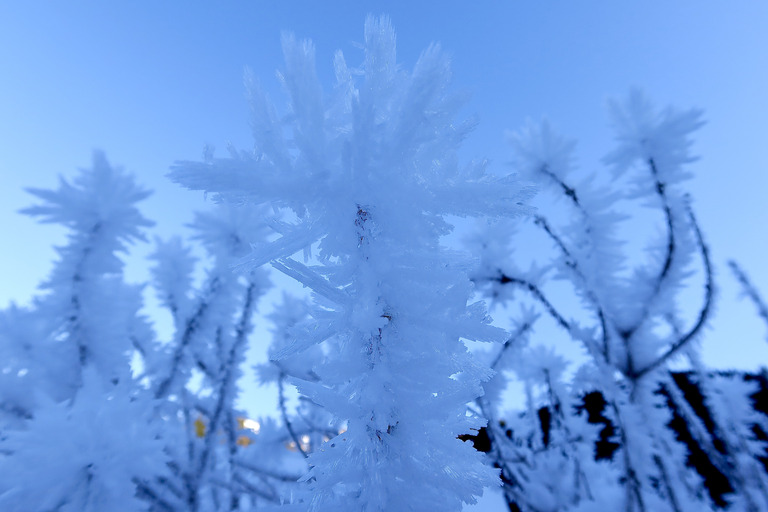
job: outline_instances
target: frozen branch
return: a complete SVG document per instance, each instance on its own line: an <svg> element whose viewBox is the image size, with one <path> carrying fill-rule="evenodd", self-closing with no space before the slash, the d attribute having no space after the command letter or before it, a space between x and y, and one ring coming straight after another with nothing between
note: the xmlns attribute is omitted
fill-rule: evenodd
<svg viewBox="0 0 768 512"><path fill-rule="evenodd" d="M499 277L494 279L501 284L511 284L519 286L529 291L538 302L542 304L547 311L561 327L570 333L572 327L545 296L538 286L530 282L523 279L508 276L502 273Z"/></svg>
<svg viewBox="0 0 768 512"><path fill-rule="evenodd" d="M705 273L705 293L704 302L699 314L696 322L691 329L670 346L666 351L649 365L629 376L634 379L639 379L651 371L659 367L680 350L699 333L705 324L708 318L712 307L714 291L713 279L713 275L708 246L704 242L702 233L699 227L694 214L689 205L688 210L691 223L702 260Z"/></svg>
<svg viewBox="0 0 768 512"><path fill-rule="evenodd" d="M504 344L501 348L491 364L490 367L495 370L497 367L507 349L511 347L527 333L533 328L533 321L523 323L509 339Z"/></svg>
<svg viewBox="0 0 768 512"><path fill-rule="evenodd" d="M155 391L155 398L162 398L168 394L171 386L177 375L185 350L200 327L204 316L209 307L209 299L203 298L200 301L196 310L185 324L184 330L180 339L174 350L169 372L165 379L160 382ZM209 297L214 296L220 287L219 278L215 278L210 282Z"/></svg>
<svg viewBox="0 0 768 512"><path fill-rule="evenodd" d="M288 431L291 438L295 444L298 451L302 454L305 459L308 458L308 454L304 449L298 437L288 416L284 391L284 381L286 376L282 368L278 380L279 406L284 425Z"/></svg>
<svg viewBox="0 0 768 512"><path fill-rule="evenodd" d="M733 260L729 260L728 265L741 285L745 294L750 298L757 308L758 314L768 326L768 307L749 278L739 265Z"/></svg>
<svg viewBox="0 0 768 512"><path fill-rule="evenodd" d="M545 232L556 244L563 254L566 260L565 265L574 272L579 279L588 298L592 304L601 326L603 349L603 356L607 362L610 358L610 345L608 337L608 332L604 310L593 290L588 287L586 277L579 266L577 262L560 237L554 231L549 224L545 217L538 215L535 218L535 224L541 227ZM582 209L573 192L573 199L577 206ZM572 190L564 184L561 185L568 190Z"/></svg>

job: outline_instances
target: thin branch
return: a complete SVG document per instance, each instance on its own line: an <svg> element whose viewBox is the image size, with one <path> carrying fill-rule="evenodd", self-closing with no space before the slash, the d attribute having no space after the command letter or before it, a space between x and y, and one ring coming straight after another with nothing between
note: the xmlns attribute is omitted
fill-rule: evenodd
<svg viewBox="0 0 768 512"><path fill-rule="evenodd" d="M162 398L168 393L178 371L184 351L191 341L193 336L200 327L201 321L209 306L209 301L205 300L201 300L195 312L188 320L185 325L184 331L179 342L175 348L170 371L168 375L158 386L155 393L155 398ZM220 283L218 278L213 278L210 284L209 297L213 296L219 289Z"/></svg>
<svg viewBox="0 0 768 512"><path fill-rule="evenodd" d="M539 171L554 181L562 188L565 195L571 199L576 207L583 212L586 213L577 196L576 190L568 185L562 180L549 170L548 166L544 165Z"/></svg>
<svg viewBox="0 0 768 512"><path fill-rule="evenodd" d="M668 497L674 511L675 512L683 512L680 506L672 484L671 483L665 465L664 460L657 453L653 455L653 460L659 471Z"/></svg>
<svg viewBox="0 0 768 512"><path fill-rule="evenodd" d="M224 338L220 327L217 331L216 345L219 349L220 367L217 377L220 384L213 413L209 417L208 433L206 437L204 450L200 456L195 478L199 482L205 472L214 449L214 438L225 415L225 409L229 409L231 398L230 388L232 387L235 371L238 367L237 359L242 350L247 339L247 335L250 331L250 319L252 315L255 300L256 284L251 283L246 290L240 318L237 325L235 338L225 355L224 348Z"/></svg>
<svg viewBox="0 0 768 512"><path fill-rule="evenodd" d="M163 477L157 477L157 483L165 488L180 500L185 500L184 495L182 491L176 487L172 481L167 478ZM169 468L172 464L168 464ZM178 466L175 467L178 469Z"/></svg>
<svg viewBox="0 0 768 512"><path fill-rule="evenodd" d="M604 310L593 290L589 289L587 285L587 280L575 259L562 240L553 230L544 216L535 216L535 224L541 227L545 232L556 244L566 258L566 264L581 280L588 298L595 308L601 326L603 345L603 354L606 361L609 361L610 355L610 344L608 338L608 332ZM581 207L575 197L574 192L574 201L580 209Z"/></svg>
<svg viewBox="0 0 768 512"><path fill-rule="evenodd" d="M531 330L533 326L533 322L524 322L517 330L504 344L494 359L490 366L494 371L501 360L501 359L506 350L510 348L514 343Z"/></svg>
<svg viewBox="0 0 768 512"><path fill-rule="evenodd" d="M629 512L634 511L634 506L631 504L636 502L641 512L645 512L646 508L642 493L642 485L639 479L630 456L629 445L626 428L620 414L619 408L615 401L611 400L607 400L607 402L613 410L616 423L619 431L620 443L622 450L625 473L627 482L626 487L626 508Z"/></svg>
<svg viewBox="0 0 768 512"><path fill-rule="evenodd" d="M676 247L676 243L674 235L674 228L672 212L665 189L665 184L660 180L655 160L652 158L648 160L654 180L655 188L657 193L661 199L666 219L668 231L667 248L667 252L666 257L662 271L657 280L655 294L662 285L661 284L668 274L671 268Z"/></svg>
<svg viewBox="0 0 768 512"><path fill-rule="evenodd" d="M498 424L490 409L490 405L485 398L479 397L476 401L488 423L485 430L490 442L490 448L488 456L500 470L500 478L503 484L504 498L510 510L516 510L512 507L518 504L524 504L524 510L532 512L542 512L542 510L529 502L522 490L521 480L525 478L521 475L516 475L512 466L507 462L511 462L517 467L528 464L527 460L521 455L511 461L502 455L501 440L505 439L504 434L498 431Z"/></svg>
<svg viewBox="0 0 768 512"><path fill-rule="evenodd" d="M164 500L146 483L136 478L132 480L136 488L137 497L151 502L155 506L159 507L163 510L170 512L174 512L177 508Z"/></svg>
<svg viewBox="0 0 768 512"><path fill-rule="evenodd" d="M697 320L693 327L668 348L661 356L644 368L630 376L632 379L638 379L661 365L685 346L691 340L698 334L705 324L709 316L712 307L714 291L713 280L713 275L708 246L704 243L703 236L692 210L689 205L688 211L699 249L702 257L705 273L705 299Z"/></svg>
<svg viewBox="0 0 768 512"><path fill-rule="evenodd" d="M653 290L650 296L646 300L643 306L643 310L634 326L619 332L619 333L627 345L627 352L629 355L629 341L634 334L643 324L646 320L649 312L649 305L659 293L672 267L674 257L676 250L676 241L674 231L674 219L666 191L666 185L660 180L655 160L651 157L647 162L650 168L654 181L654 188L662 203L662 206L666 220L667 234L667 244L665 260L660 273L653 283ZM631 363L629 369L629 374L634 374Z"/></svg>
<svg viewBox="0 0 768 512"><path fill-rule="evenodd" d="M229 410L226 415L226 419L227 425L226 429L228 453L227 465L229 481L231 482L235 481L236 472L236 468L234 464L234 460L237 452L237 441L235 428L236 422L232 410ZM234 492L230 494L230 510L237 510L239 506L239 497Z"/></svg>
<svg viewBox="0 0 768 512"><path fill-rule="evenodd" d="M295 431L291 422L288 417L285 400L284 387L284 380L286 375L281 369L278 381L279 402L279 406L282 418L291 438L295 444L298 450L303 455L304 459L308 458L308 454L303 448L301 443Z"/></svg>
<svg viewBox="0 0 768 512"><path fill-rule="evenodd" d="M732 462L727 459L720 450L716 448L712 438L713 434L708 431L707 427L686 398L683 392L669 373L660 383L660 390L672 404L672 411L679 415L685 423L685 427L692 438L716 469L730 480L730 475L734 470ZM722 439L722 434L714 432L715 439ZM710 407L705 405L709 413L712 414ZM702 374L699 378L707 378ZM715 430L719 427L716 423Z"/></svg>
<svg viewBox="0 0 768 512"><path fill-rule="evenodd" d="M758 309L758 314L765 322L768 326L768 307L749 278L741 268L734 260L730 260L728 264L737 279L741 285L745 294L749 297Z"/></svg>
<svg viewBox="0 0 768 512"><path fill-rule="evenodd" d="M256 285L252 282L246 290L240 318L236 330L236 336L226 355L221 362L219 391L213 414L210 417L209 431L206 439L205 448L199 460L197 478L200 479L206 470L210 458L214 448L214 437L225 414L225 409L229 408L231 399L230 388L232 387L235 371L238 367L237 358L241 352L247 339L247 335L250 331L250 319L252 315L255 300ZM217 345L223 353L223 339L220 328L217 333ZM233 433L231 426L227 431L231 449L233 445Z"/></svg>
<svg viewBox="0 0 768 512"><path fill-rule="evenodd" d="M225 401L226 389L221 385L213 414L209 417L209 423L205 437L204 449L199 458L198 463L194 477L197 482L201 481L208 464L208 460L213 450L214 438L218 429L218 425ZM222 329L218 328L216 334L216 344L219 348L223 343ZM222 361L222 368L225 366Z"/></svg>
<svg viewBox="0 0 768 512"><path fill-rule="evenodd" d="M561 327L570 333L571 331L571 326L544 295L542 291L534 284L523 279L508 276L502 273L496 280L501 284L514 284L522 287L526 289L544 306L547 311L557 322Z"/></svg>

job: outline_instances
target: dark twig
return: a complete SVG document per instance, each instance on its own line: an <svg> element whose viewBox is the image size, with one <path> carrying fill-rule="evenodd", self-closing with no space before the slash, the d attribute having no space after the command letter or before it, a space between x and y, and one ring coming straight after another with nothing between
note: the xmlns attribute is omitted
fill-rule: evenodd
<svg viewBox="0 0 768 512"><path fill-rule="evenodd" d="M667 245L665 259L660 273L654 282L653 292L645 301L642 312L634 326L619 332L628 348L627 352L629 353L629 344L630 340L634 334L643 324L647 318L649 310L649 306L654 300L661 290L664 283L671 270L676 250L675 227L673 214L666 191L666 185L660 179L655 159L651 158L647 161L653 177L655 190L661 201L666 221L667 233ZM631 364L629 364L628 373L633 375L634 371Z"/></svg>
<svg viewBox="0 0 768 512"><path fill-rule="evenodd" d="M226 355L226 359L221 361L219 388L219 392L213 413L210 417L209 433L206 439L205 449L200 458L200 463L197 474L202 477L214 448L214 436L224 415L226 409L230 406L232 385L239 365L237 359L244 347L250 327L250 321L253 311L256 285L252 283L247 288L240 318L236 330L236 336ZM217 345L223 350L224 338L219 330L217 334Z"/></svg>
<svg viewBox="0 0 768 512"><path fill-rule="evenodd" d="M279 406L282 418L291 438L295 444L298 450L303 455L304 459L308 458L308 454L304 449L298 437L288 416L286 407L284 389L284 380L286 376L281 368L278 382Z"/></svg>
<svg viewBox="0 0 768 512"><path fill-rule="evenodd" d="M528 332L532 329L533 325L533 321L523 323L516 331L504 344L494 359L490 366L494 371L501 360L501 359L506 350L508 349L516 342Z"/></svg>
<svg viewBox="0 0 768 512"><path fill-rule="evenodd" d="M652 158L648 161L654 180L656 191L661 200L665 215L668 230L667 251L663 268L656 282L656 288L655 292L657 293L662 283L668 274L671 268L676 247L676 243L674 233L674 229L673 216L667 195L665 189L665 184L660 180L655 160Z"/></svg>
<svg viewBox="0 0 768 512"><path fill-rule="evenodd" d="M646 508L642 492L642 485L630 456L629 442L625 425L621 416L619 408L615 401L611 399L607 401L614 413L614 418L617 423L622 451L625 472L626 484L626 509L630 512L635 510L633 503L637 503L640 512L645 512Z"/></svg>
<svg viewBox="0 0 768 512"><path fill-rule="evenodd" d="M133 482L136 487L136 494L138 498L151 502L154 507L158 507L162 510L170 512L174 512L177 508L164 500L146 483L134 477Z"/></svg>
<svg viewBox="0 0 768 512"><path fill-rule="evenodd" d="M520 286L526 289L544 306L547 311L557 322L561 327L570 333L571 331L571 326L544 295L540 288L534 284L523 279L508 276L502 273L496 280L501 284L512 284Z"/></svg>
<svg viewBox="0 0 768 512"><path fill-rule="evenodd" d="M734 260L730 260L728 264L737 279L741 285L745 293L752 301L758 309L758 314L768 326L768 307L749 278L741 268Z"/></svg>
<svg viewBox="0 0 768 512"><path fill-rule="evenodd" d="M168 375L157 387L155 393L155 398L162 398L169 392L171 385L175 379L185 350L191 341L193 336L199 329L203 318L209 306L209 301L201 299L195 312L187 321L182 335L179 342L175 348L173 357L171 363L171 368ZM214 278L210 284L209 297L211 297L218 291L220 284L218 278Z"/></svg>
<svg viewBox="0 0 768 512"><path fill-rule="evenodd" d="M589 289L587 285L587 280L575 259L562 240L553 230L544 216L535 216L535 224L541 227L546 233L556 244L566 258L566 266L574 272L581 281L584 286L585 293L594 307L601 326L603 346L603 354L606 361L609 361L610 355L610 344L608 338L608 332L604 310L593 290ZM575 198L574 193L574 202L580 207Z"/></svg>
<svg viewBox="0 0 768 512"><path fill-rule="evenodd" d="M584 211L583 207L580 202L577 196L576 190L568 185L549 170L548 166L543 166L539 171L557 183L563 190L564 194L572 200L574 204L579 210Z"/></svg>
<svg viewBox="0 0 768 512"><path fill-rule="evenodd" d="M507 461L502 453L501 445L501 441L504 437L503 433L499 432L497 421L492 412L490 405L484 397L479 397L476 401L488 423L485 430L490 442L489 458L494 461L495 466L499 468L501 473L500 478L503 484L503 488L504 498L510 510L514 510L518 503L525 503L525 510L529 510L532 512L540 512L540 509L527 502L525 495L520 491L523 487L512 466ZM516 468L526 463L525 458L521 456L517 462Z"/></svg>
<svg viewBox="0 0 768 512"><path fill-rule="evenodd" d="M705 299L697 320L693 327L668 348L665 352L649 365L635 373L631 378L638 379L661 365L681 349L700 332L707 320L712 306L714 292L712 268L710 259L708 246L704 242L702 233L699 227L694 214L689 206L688 211L698 247L702 257L705 273Z"/></svg>

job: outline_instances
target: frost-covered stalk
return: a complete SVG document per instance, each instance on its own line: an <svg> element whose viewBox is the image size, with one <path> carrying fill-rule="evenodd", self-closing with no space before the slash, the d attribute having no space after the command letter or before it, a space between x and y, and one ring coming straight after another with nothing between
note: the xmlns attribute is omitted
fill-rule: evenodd
<svg viewBox="0 0 768 512"><path fill-rule="evenodd" d="M278 408L286 433L285 443L307 459L309 452L344 429L344 425L315 404L306 399L301 400L296 414L292 416L288 408L285 394L286 380L295 378L305 381L317 382L319 378L313 369L323 358L322 346L316 345L290 358L278 360L274 356L292 345L296 335L296 329L301 329L309 319L310 303L284 293L282 302L270 317L274 325L273 338L269 351L270 361L258 367L261 384L273 383L278 387Z"/></svg>
<svg viewBox="0 0 768 512"><path fill-rule="evenodd" d="M174 416L178 410L184 420L180 427L184 433L169 449L173 456L172 468L177 481L165 481L156 486L158 494L175 488L178 510L235 510L241 495L249 492L235 487L236 473L234 459L238 450L236 413L234 403L249 335L252 330L251 318L255 310L256 302L267 286L263 271L257 269L241 276L233 272L232 265L250 250L248 243L262 239L264 229L260 213L252 208L233 208L223 207L213 213L197 214L192 227L214 262L202 289L194 300L189 297L193 259L179 241L159 242L154 258L157 262L152 274L160 299L172 314L176 330L168 354L149 361L149 374L154 376L152 389L156 398L166 400L162 406L165 412ZM199 378L197 394L189 390L190 380L195 371Z"/></svg>
<svg viewBox="0 0 768 512"><path fill-rule="evenodd" d="M513 335L500 350L492 350L492 367L498 372L486 386L486 396L479 398L477 403L488 422L486 429L488 444L484 449L501 469L504 497L511 508L514 504L524 511L538 512L563 510L593 500L596 492L603 489L611 474L592 459L593 441L597 434L595 428L588 425L584 418L574 414L576 400L564 377L566 362L552 351L541 347L529 348L527 341L537 316L525 307ZM527 410L522 414L500 420L497 410L501 405L501 392L507 383L503 370L513 369L524 383Z"/></svg>
<svg viewBox="0 0 768 512"><path fill-rule="evenodd" d="M694 380L703 397L703 404L706 408L710 420L709 429L700 427L695 438L709 459L719 472L727 478L733 493L727 500L734 510L757 511L768 508L768 476L762 463L756 456L764 456L766 448L765 443L755 438L754 428L758 427L766 432L766 421L756 412L750 396L757 391L753 383L745 382L741 375L727 376L718 376L703 366L699 354L692 350L687 352L693 370Z"/></svg>
<svg viewBox="0 0 768 512"><path fill-rule="evenodd" d="M758 291L741 267L735 261L731 260L728 264L731 270L743 289L743 294L750 298L750 299L754 304L760 317L768 327L768 307Z"/></svg>
<svg viewBox="0 0 768 512"><path fill-rule="evenodd" d="M110 166L103 154L95 153L92 169L83 171L72 185L61 178L59 190L28 189L30 193L43 200L42 204L24 209L23 213L39 217L45 222L62 224L71 230L68 245L57 249L60 257L49 279L41 287L49 293L37 302L36 306L49 324L52 339L46 340L58 354L61 373L48 375L55 387L53 397L60 399L73 397L81 383L83 369L87 366L93 367L105 383L131 379L128 354L133 348L132 336L140 303L137 290L129 287L122 281L122 263L117 253L127 251L127 244L144 239L141 229L153 224L141 216L134 204L148 196L149 192L137 186L131 177Z"/></svg>
<svg viewBox="0 0 768 512"><path fill-rule="evenodd" d="M581 344L591 359L573 380L571 395L598 389L607 402L607 413L616 428L620 450L614 457L616 472L612 485L622 488L623 496L601 484L588 486L602 491L590 497L586 487L573 486L573 493L545 510L567 510L598 505L630 511L695 510L708 506L699 476L687 466L685 448L666 425L672 419L668 404L682 411L684 404L675 403L675 386L669 376L668 363L674 356L696 350L692 343L701 332L711 309L713 291L712 270L708 251L687 198L679 186L689 176L683 167L694 159L689 155L690 135L701 124L699 111L678 112L671 109L656 111L640 93L633 93L627 102L614 104L612 110L619 146L606 159L617 179L632 168L634 184L628 192L595 189L588 181L575 187L569 181L572 143L556 135L546 124L530 126L514 137L518 169L567 197L575 220L563 229L557 229L545 215L535 216L535 223L560 253L555 267L561 279L571 282L595 325L585 329L575 320L567 319L544 291L544 272L534 269L525 273L492 257L499 252L484 241L487 261L475 279L490 284L489 292L498 297L508 297L502 289L512 287L524 290L576 341ZM627 272L627 258L618 250L621 245L615 235L622 219L617 213L622 199L640 199L661 213L665 233L661 242L653 247L652 261ZM697 253L701 259L705 284L702 307L688 328L682 328L678 319L676 299ZM753 491L737 484L744 481L760 494L763 490L745 475L754 467L754 452L728 456L728 477L748 510L758 510ZM734 393L730 400L748 405L747 393ZM741 440L751 419L746 415L735 422L743 426ZM530 483L518 482L523 496L527 498L526 484L534 492ZM531 382L530 370L517 372L525 381ZM521 506L533 511L537 508L522 499ZM667 403L657 391L666 388ZM695 440L703 446L712 443L705 439ZM711 452L713 460L724 459Z"/></svg>
<svg viewBox="0 0 768 512"><path fill-rule="evenodd" d="M102 154L96 153L92 169L84 170L72 184L62 179L58 190L29 190L44 202L24 212L65 226L70 230L68 244L58 249L59 258L49 279L41 286L47 293L36 300L28 315L11 314L29 325L16 325L1 342L23 343L26 359L17 376L28 398L22 411L24 420L5 432L0 445L0 510L53 510L68 511L143 510L146 505L136 498L136 477L163 476L165 459L157 430L150 422L148 398L131 376L130 355L135 346L148 346L153 339L137 312L140 305L139 289L124 284L118 252L126 252L127 244L143 238L141 228L150 224L139 212L134 204L148 195L131 177L110 165ZM9 396L4 392L1 398L4 404Z"/></svg>
<svg viewBox="0 0 768 512"><path fill-rule="evenodd" d="M368 18L365 28L365 60L359 69L349 69L340 53L334 58L337 82L333 95L327 101L315 73L313 45L286 36L283 41L286 69L280 76L290 99L290 113L283 119L256 85L251 85L255 152L199 163L177 163L170 176L191 189L205 190L223 201L265 203L292 210L296 222L272 224L281 236L276 241L255 248L244 267L251 268L267 263L313 290L316 299L311 320L287 348L274 356L281 361L323 342L327 345L327 358L316 366L317 382L295 381L301 392L348 424L348 430L323 445L310 456L309 493L294 500L294 508L314 510L457 510L496 481L496 473L469 447L456 438L479 423L467 417L464 405L482 393L481 382L489 376L488 369L474 363L460 338L503 341L503 331L488 326L483 304L466 305L473 289L464 272L464 263L440 247L439 238L451 229L444 216L514 215L519 211L520 189L511 179L489 177L481 163L460 167L454 152L472 125L453 121L459 102L446 92L449 79L448 61L435 45L424 51L411 74L401 71L395 58L395 36L388 20ZM308 266L290 256L317 243L319 265Z"/></svg>

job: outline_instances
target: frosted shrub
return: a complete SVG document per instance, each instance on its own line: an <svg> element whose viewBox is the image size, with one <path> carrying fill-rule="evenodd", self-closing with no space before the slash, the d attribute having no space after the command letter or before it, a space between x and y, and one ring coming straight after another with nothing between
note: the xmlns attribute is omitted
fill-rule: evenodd
<svg viewBox="0 0 768 512"><path fill-rule="evenodd" d="M733 393L715 389L711 372L699 364L697 342L710 315L713 301L713 271L709 253L683 185L690 176L687 166L696 159L690 154L691 134L702 124L700 111L658 110L637 90L625 101L610 104L617 145L604 160L616 181L629 174L617 187L597 187L592 178L573 185L572 154L574 143L555 133L547 123L531 124L512 137L516 168L548 190L566 197L572 222L559 228L542 212L531 218L557 251L552 266L520 270L500 244L509 235L480 234L473 242L484 254L474 279L486 292L502 303L514 297L513 291L522 291L580 346L588 358L568 384L562 380L563 366L558 359L543 355L525 343L537 317L526 311L519 322L518 333L493 357L495 370L511 370L525 385L528 409L505 437L491 403L479 403L490 424L491 454L501 468L507 501L525 511L564 510L699 511L721 501L723 491L709 493L691 461L690 447L700 451L709 468L729 482L736 509L756 511L768 506L766 476L756 457L763 451L750 429L760 422L751 402L752 386L731 386ZM639 202L661 214L665 234L651 244L649 261L637 265L622 248L623 240L618 237L628 202ZM610 441L617 447L598 465L588 456L597 437L578 408L587 393L597 393L604 401L603 410L592 409L589 416L603 415L616 430ZM547 274L572 284L587 314L581 319L567 318L546 291ZM684 320L679 313L678 297L698 257L704 284L702 305L693 320ZM693 383L703 392L706 414L696 407L668 366L674 358L688 359ZM546 469L554 466L566 468L567 479ZM723 394L727 394L731 412L723 413ZM683 423L675 432L669 426L673 420Z"/></svg>

